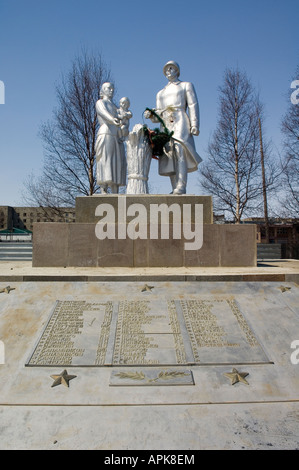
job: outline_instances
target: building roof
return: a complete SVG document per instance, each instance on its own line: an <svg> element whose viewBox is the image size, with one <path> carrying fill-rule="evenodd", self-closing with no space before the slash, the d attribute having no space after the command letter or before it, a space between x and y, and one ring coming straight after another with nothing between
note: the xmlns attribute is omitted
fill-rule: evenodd
<svg viewBox="0 0 299 470"><path fill-rule="evenodd" d="M25 229L14 228L12 229L8 229L0 230L0 234L20 234L32 234L32 231Z"/></svg>

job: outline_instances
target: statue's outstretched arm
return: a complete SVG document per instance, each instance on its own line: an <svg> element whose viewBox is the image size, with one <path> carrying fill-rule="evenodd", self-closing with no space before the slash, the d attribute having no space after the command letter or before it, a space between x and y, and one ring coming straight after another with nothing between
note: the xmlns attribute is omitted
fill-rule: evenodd
<svg viewBox="0 0 299 470"><path fill-rule="evenodd" d="M159 121L157 117L148 109L146 109L144 113L144 117L147 119L149 119L154 123L158 123ZM159 110L152 108L152 110L156 113L160 115Z"/></svg>

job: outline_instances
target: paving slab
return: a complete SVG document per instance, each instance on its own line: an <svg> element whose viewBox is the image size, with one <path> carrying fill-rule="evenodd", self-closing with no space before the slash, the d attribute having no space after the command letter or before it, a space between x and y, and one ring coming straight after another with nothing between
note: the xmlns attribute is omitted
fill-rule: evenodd
<svg viewBox="0 0 299 470"><path fill-rule="evenodd" d="M48 274L40 271L43 281L13 281L7 277L0 284L0 339L4 352L0 366L0 449L76 449L129 450L162 449L185 450L216 449L299 449L299 285L292 281L264 282L191 281L158 280L161 273L155 273L152 282L143 277L137 281L123 280L89 281L70 280L50 281L43 280ZM26 277L31 267L22 265L12 267Z"/></svg>

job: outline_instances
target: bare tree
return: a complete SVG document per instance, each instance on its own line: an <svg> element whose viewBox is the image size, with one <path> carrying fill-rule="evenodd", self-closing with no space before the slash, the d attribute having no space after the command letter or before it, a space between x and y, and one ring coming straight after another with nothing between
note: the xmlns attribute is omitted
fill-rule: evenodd
<svg viewBox="0 0 299 470"><path fill-rule="evenodd" d="M279 182L282 174L281 165L278 160L277 156L273 150L273 144L265 137L264 126L265 117L264 114L264 107L259 98L257 96L256 105L256 110L259 128L260 155L261 179L263 202L263 212L265 223L265 243L270 243L270 231L269 208L269 201L268 194L277 193L279 189Z"/></svg>
<svg viewBox="0 0 299 470"><path fill-rule="evenodd" d="M25 199L39 206L57 208L63 206L74 206L75 198L79 195L93 195L98 189L96 178L96 158L94 149L98 125L95 105L100 96L101 85L106 81L111 81L110 72L104 64L100 55L89 55L84 51L80 56L76 57L67 75L62 77L61 82L56 86L57 106L53 113L53 119L41 125L40 135L44 145L44 163L42 177L29 177L25 183L26 191Z"/></svg>
<svg viewBox="0 0 299 470"><path fill-rule="evenodd" d="M289 216L299 217L299 102L289 99L289 104L287 112L282 121L282 130L284 137L284 153L285 151L284 160L284 188L287 192L287 196L284 200L284 206L288 212ZM297 80L299 80L299 67L298 65L296 76Z"/></svg>
<svg viewBox="0 0 299 470"><path fill-rule="evenodd" d="M233 216L235 223L240 223L245 211L255 211L261 207L263 190L260 154L261 146L261 136L259 124L261 117L261 105L247 76L238 70L227 69L225 73L224 83L220 88L220 104L218 124L208 147L208 160L201 167L201 185L213 198L215 211L229 212ZM265 172L264 190L274 185L274 174L272 170L267 178Z"/></svg>

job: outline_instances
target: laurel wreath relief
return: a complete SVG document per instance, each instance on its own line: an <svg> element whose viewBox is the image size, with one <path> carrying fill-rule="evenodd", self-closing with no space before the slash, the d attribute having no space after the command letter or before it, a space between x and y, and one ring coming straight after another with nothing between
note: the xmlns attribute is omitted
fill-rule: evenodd
<svg viewBox="0 0 299 470"><path fill-rule="evenodd" d="M148 382L155 382L159 380L167 380L188 375L189 374L183 371L161 371L156 378L151 379L147 379ZM135 371L136 372L120 372L116 374L114 374L122 379L141 380L146 380L146 378L143 372L139 372Z"/></svg>

